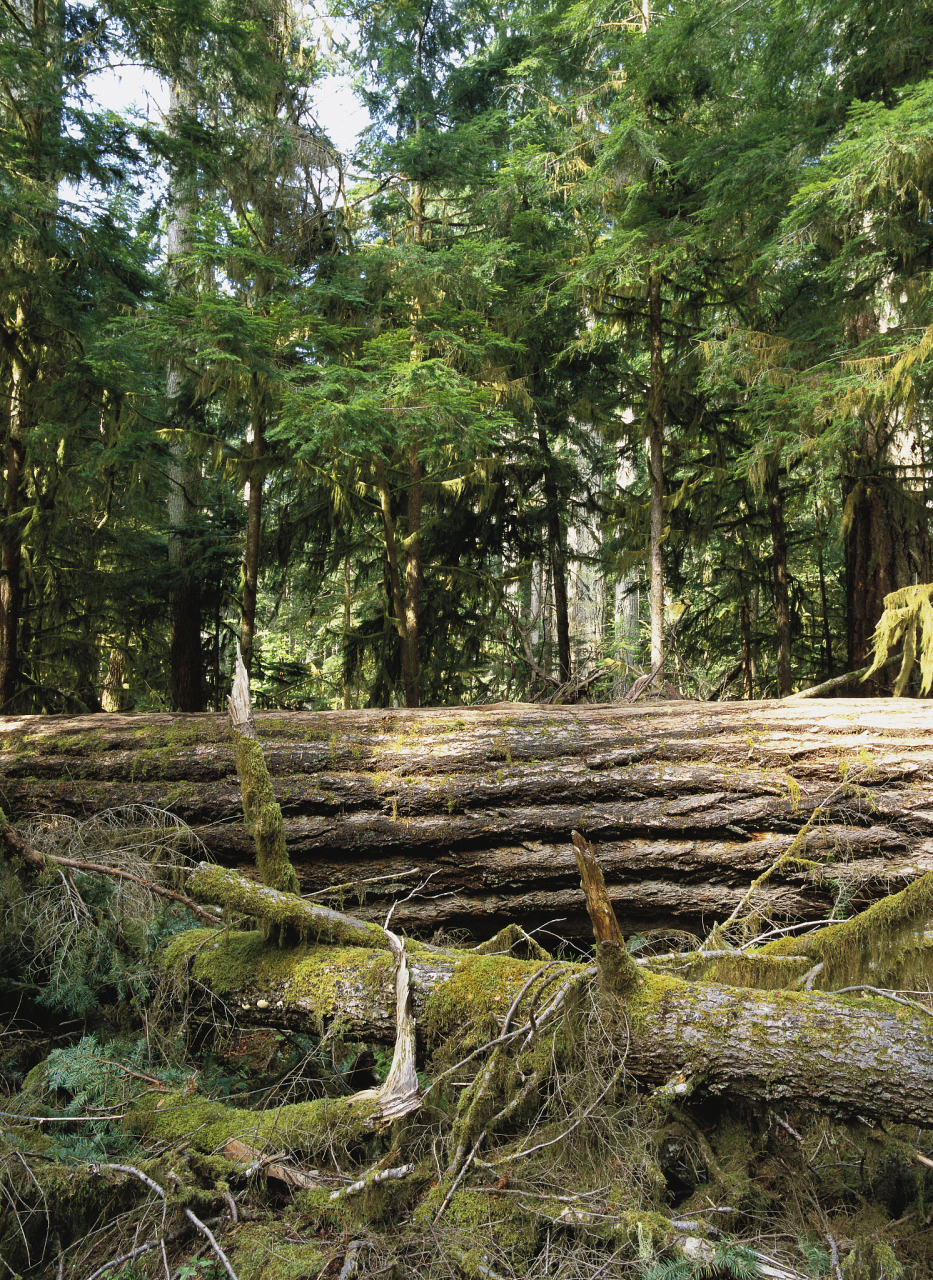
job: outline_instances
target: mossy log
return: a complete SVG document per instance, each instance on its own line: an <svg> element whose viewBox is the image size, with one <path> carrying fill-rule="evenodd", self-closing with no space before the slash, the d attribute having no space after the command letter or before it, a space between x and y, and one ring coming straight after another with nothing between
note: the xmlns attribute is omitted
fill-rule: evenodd
<svg viewBox="0 0 933 1280"><path fill-rule="evenodd" d="M559 918L554 929L564 936L589 936L569 833L575 828L599 844L601 868L623 933L675 928L700 934L732 911L750 882L787 849L818 806L826 809L806 841L809 866L789 865L762 889L761 904L777 920L820 918L838 897L863 906L933 867L933 725L926 702L827 698L804 702L535 707L520 704L470 709L255 714L256 728L283 813L287 849L304 894L367 882L334 895L363 919L383 920L389 904L430 874L428 892L399 904L393 921L410 932L464 927L489 934L511 919L530 927ZM194 825L213 860L253 873L254 844L244 820L233 750L223 715L0 718L1 803L17 825L50 813L84 814L134 802L163 805Z"/></svg>
<svg viewBox="0 0 933 1280"><path fill-rule="evenodd" d="M812 992L771 991L693 982L643 968L640 982L628 991L619 1008L615 1036L625 1053L625 1074L646 1088L675 1083L677 1095L695 1099L723 1094L757 1104L783 1104L933 1127L933 1018L880 998ZM245 1024L324 1030L337 1022L343 1035L390 1041L396 1032L392 957L386 952L308 943L284 950L269 944L261 932L222 934L199 930L173 938L163 957L165 967L194 978L191 998L211 999L211 1017L221 1008ZM458 950L437 951L410 941L406 946L417 1028L428 1049L474 1024L476 1043L494 1039L513 1000L547 962ZM588 981L595 967L562 962L551 975L555 985L575 977ZM244 1138L242 1115L230 1119L237 1132L211 1136ZM801 958L802 974L810 964Z"/></svg>

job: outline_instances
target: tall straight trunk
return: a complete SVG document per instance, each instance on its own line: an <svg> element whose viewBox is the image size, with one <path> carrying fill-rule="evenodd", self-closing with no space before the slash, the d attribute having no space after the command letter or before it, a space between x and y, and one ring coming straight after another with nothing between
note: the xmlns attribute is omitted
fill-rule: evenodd
<svg viewBox="0 0 933 1280"><path fill-rule="evenodd" d="M344 709L350 709L352 705L352 692L348 674L350 669L349 658L349 643L352 620L351 607L352 601L350 565L349 555L344 560L343 634L343 666L344 670L343 691L343 703Z"/></svg>
<svg viewBox="0 0 933 1280"><path fill-rule="evenodd" d="M743 676L743 695L746 700L754 699L753 656L751 630L751 608L747 584L747 563L744 556L740 568L740 585L742 593L740 604L740 626Z"/></svg>
<svg viewBox="0 0 933 1280"><path fill-rule="evenodd" d="M869 439L871 432L867 432L861 453L850 458L850 477L845 502L844 524L848 666L851 671L865 665L871 651L873 631L883 611L885 594L933 578L930 540L920 491L910 492L894 481L883 441ZM874 679L854 686L849 693L860 696L890 693L894 676L880 671Z"/></svg>
<svg viewBox="0 0 933 1280"><path fill-rule="evenodd" d="M57 176L51 161L62 133L62 8L45 0L6 6L16 21L35 60L31 70L30 92L21 94L6 124L21 149L20 158L30 193L30 206L19 224L28 228L7 246L7 252L24 284L10 301L5 323L9 351L8 400L5 415L4 460L6 479L2 510L5 518L0 547L0 710L6 709L19 690L21 679L21 626L23 619L23 531L26 521L26 453L29 436L40 420L41 366L50 340L48 314L43 308L50 290L40 282L49 274L48 247L44 242L54 218L57 201Z"/></svg>
<svg viewBox="0 0 933 1280"><path fill-rule="evenodd" d="M20 674L19 637L23 603L22 580L22 544L19 518L25 502L24 487L25 439L29 409L28 387L29 383L22 358L16 352L13 359L11 398L6 441L6 485L4 509L5 521L0 557L0 713L12 711L10 704L18 691Z"/></svg>
<svg viewBox="0 0 933 1280"><path fill-rule="evenodd" d="M255 641L263 498L262 460L266 453L265 426L261 412L257 409L254 413L251 430L252 442L252 464L247 485L247 524L243 574L243 590L240 633L240 645L247 676L251 676Z"/></svg>
<svg viewBox="0 0 933 1280"><path fill-rule="evenodd" d="M168 363L166 388L167 416L175 431L170 442L168 469L168 556L171 573L169 592L170 653L170 697L173 710L193 712L204 710L203 665L201 639L201 596L199 579L192 565L192 543L198 523L200 472L189 452L184 434L189 422L190 402L182 360L173 357ZM171 205L166 240L170 291L177 293L184 287L182 256L190 245L194 203L187 184L176 170L172 179ZM173 81L170 91L169 124L175 131L194 107L190 89L179 81Z"/></svg>
<svg viewBox="0 0 933 1280"><path fill-rule="evenodd" d="M775 609L777 670L778 676L778 696L783 697L789 695L792 687L792 680L790 656L790 617L787 572L787 548L782 493L780 487L778 471L776 467L770 472L767 491L772 538L772 561Z"/></svg>
<svg viewBox="0 0 933 1280"><path fill-rule="evenodd" d="M818 567L821 601L824 653L824 673L827 680L833 676L832 646L824 565L822 533L817 512L817 519L816 523L818 543Z"/></svg>
<svg viewBox="0 0 933 1280"><path fill-rule="evenodd" d="M395 626L399 637L401 663L406 705L410 707L418 707L418 696L417 687L411 667L411 655L407 627L408 613L402 591L396 535L391 510L391 499L384 461L377 457L375 467L385 538L386 550Z"/></svg>
<svg viewBox="0 0 933 1280"><path fill-rule="evenodd" d="M410 672L414 701L408 701L407 706L416 707L420 705L419 675L420 667L418 646L421 566L420 557L420 533L422 506L422 470L416 442L410 446L408 460L409 481L408 494L405 591L406 630Z"/></svg>
<svg viewBox="0 0 933 1280"><path fill-rule="evenodd" d="M538 441L546 463L543 480L547 518L548 541L554 601L554 607L558 648L558 674L561 683L570 683L572 675L568 598L566 579L566 556L560 506L560 496L556 479L554 460L544 423L539 419L538 428Z"/></svg>
<svg viewBox="0 0 933 1280"><path fill-rule="evenodd" d="M664 401L662 347L663 336L660 275L654 271L649 280L649 331L650 365L649 420L650 521L649 571L650 575L649 601L651 632L651 666L656 667L663 659L664 587L662 548L663 538L663 457Z"/></svg>

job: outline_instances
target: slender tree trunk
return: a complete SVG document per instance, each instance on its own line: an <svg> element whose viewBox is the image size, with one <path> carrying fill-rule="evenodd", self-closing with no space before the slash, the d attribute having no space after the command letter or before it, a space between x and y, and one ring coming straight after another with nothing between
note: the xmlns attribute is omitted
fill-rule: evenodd
<svg viewBox="0 0 933 1280"><path fill-rule="evenodd" d="M740 621L743 676L743 692L746 700L752 700L754 696L754 690L752 672L752 656L750 618L750 609L747 595L743 594L740 605Z"/></svg>
<svg viewBox="0 0 933 1280"><path fill-rule="evenodd" d="M13 361L12 389L6 447L6 487L4 513L6 518L0 557L0 711L12 711L11 703L19 688L20 665L18 641L22 607L22 546L19 519L24 505L23 476L25 457L24 438L28 408L27 381L21 357L17 353Z"/></svg>
<svg viewBox="0 0 933 1280"><path fill-rule="evenodd" d="M255 637L262 522L263 488L262 460L266 453L265 426L261 410L257 407L254 412L251 431L252 439L252 464L247 485L247 525L243 575L243 592L240 634L240 645L247 676L251 676ZM254 386L254 395L258 394Z"/></svg>
<svg viewBox="0 0 933 1280"><path fill-rule="evenodd" d="M549 556L551 566L558 647L558 674L561 683L569 683L572 677L568 600L566 578L566 557L560 507L560 497L555 475L555 464L544 423L539 418L538 429L539 444L545 459L544 486L547 517Z"/></svg>
<svg viewBox="0 0 933 1280"><path fill-rule="evenodd" d="M420 705L419 677L420 669L418 645L421 565L420 560L420 534L422 503L422 471L416 443L409 448L409 477L407 527L405 612L409 667L414 701L407 699L407 705L414 708Z"/></svg>
<svg viewBox="0 0 933 1280"><path fill-rule="evenodd" d="M820 587L822 618L824 654L824 673L827 680L833 676L832 646L824 565L822 531L820 525L818 512L815 512L816 518L819 581Z"/></svg>
<svg viewBox="0 0 933 1280"><path fill-rule="evenodd" d="M168 418L175 431L169 447L168 480L168 555L172 578L169 590L170 655L170 694L172 709L189 712L204 709L200 582L192 564L192 543L197 524L200 472L189 452L185 433L189 423L190 403L185 372L180 358L171 358L168 365L166 392ZM191 196L178 172L173 175L171 205L166 241L170 289L178 293L183 287L184 267L180 259L189 246L193 213ZM170 89L169 127L176 128L193 107L191 89L175 80Z"/></svg>
<svg viewBox="0 0 933 1280"><path fill-rule="evenodd" d="M391 513L391 499L384 463L381 458L376 458L375 467L384 529L389 577L396 628L399 637L402 672L407 707L417 706L417 689L413 679L410 659L411 653L408 641L407 621L408 613L403 599L394 525Z"/></svg>
<svg viewBox="0 0 933 1280"><path fill-rule="evenodd" d="M348 677L349 663L349 640L352 622L351 607L352 599L351 586L350 559L347 555L344 559L344 589L343 612L343 665L344 669L343 692L343 703L344 709L350 709L352 705L352 691Z"/></svg>
<svg viewBox="0 0 933 1280"><path fill-rule="evenodd" d="M662 547L663 539L663 456L664 402L662 344L663 338L660 275L654 271L649 280L649 334L650 356L649 429L650 527L649 568L650 579L649 598L651 633L651 666L655 666L662 660L664 649L663 631L664 619L664 585Z"/></svg>
<svg viewBox="0 0 933 1280"><path fill-rule="evenodd" d="M787 550L783 503L778 472L775 467L769 478L767 490L772 538L772 558L775 607L778 689L780 698L790 694L792 686L790 655L790 617L787 576Z"/></svg>

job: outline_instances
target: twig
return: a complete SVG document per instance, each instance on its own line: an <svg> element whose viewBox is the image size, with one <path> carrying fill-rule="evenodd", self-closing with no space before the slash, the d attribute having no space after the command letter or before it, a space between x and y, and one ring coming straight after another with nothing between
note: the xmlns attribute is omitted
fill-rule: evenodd
<svg viewBox="0 0 933 1280"><path fill-rule="evenodd" d="M799 1142L804 1142L803 1137L785 1120L772 1111L772 1115L775 1121Z"/></svg>
<svg viewBox="0 0 933 1280"><path fill-rule="evenodd" d="M219 1244L207 1225L188 1208L184 1207L183 1212L188 1219L202 1234L206 1238L231 1280L238 1280L236 1273ZM125 1173L135 1177L157 1194L162 1200L166 1201L166 1193L163 1188L137 1167L118 1164L107 1164L96 1167L101 1170L108 1169Z"/></svg>
<svg viewBox="0 0 933 1280"><path fill-rule="evenodd" d="M830 679L820 684L787 696L782 700L789 700L820 697L857 681L866 676L871 669L871 664L863 668ZM882 670L896 662L901 661L901 655L897 654L878 667L876 671Z"/></svg>
<svg viewBox="0 0 933 1280"><path fill-rule="evenodd" d="M337 1280L351 1280L356 1275L360 1259L360 1255L367 1243L361 1240L353 1240L348 1247L343 1264Z"/></svg>
<svg viewBox="0 0 933 1280"><path fill-rule="evenodd" d="M161 1248L165 1259L165 1242L172 1243L188 1233L189 1227L183 1228L167 1236L161 1236L157 1239L136 1247L129 1252L107 1262L86 1278L88 1280L96 1280L107 1272L157 1248ZM215 1225L220 1219L209 1219L211 1225Z"/></svg>
<svg viewBox="0 0 933 1280"><path fill-rule="evenodd" d="M601 1103L622 1077L625 1071L625 1061L624 1059L613 1074L605 1088L593 1103L565 1130L555 1138L501 1157L500 1161L504 1163L519 1159L560 1142L576 1129Z"/></svg>
<svg viewBox="0 0 933 1280"><path fill-rule="evenodd" d="M363 1191L370 1187L389 1180L399 1180L414 1172L415 1164L408 1164L403 1166L373 1172L346 1187L333 1192L329 1197L331 1201L337 1200Z"/></svg>
<svg viewBox="0 0 933 1280"><path fill-rule="evenodd" d="M419 872L420 868L412 868L405 871L372 877L362 880L344 883L301 895L304 900L320 896L340 895L367 885L388 880L400 880L408 876Z"/></svg>
<svg viewBox="0 0 933 1280"><path fill-rule="evenodd" d="M19 836L8 824L1 833L6 842L29 863L41 867L50 862L87 873L102 874L138 883L154 894L179 902L200 918L216 927L222 923L215 914L210 913L189 898L121 868L110 867L81 861L38 851Z"/></svg>
<svg viewBox="0 0 933 1280"><path fill-rule="evenodd" d="M831 1259L831 1263L837 1280L844 1280L843 1274L840 1265L838 1247L837 1243L831 1233L827 1230L824 1235L830 1247Z"/></svg>
<svg viewBox="0 0 933 1280"><path fill-rule="evenodd" d="M904 1005L908 1007L922 1012L933 1019L933 1010L919 1002L906 999L887 990L865 985L854 986L835 989L830 994L839 994L856 991L865 991Z"/></svg>

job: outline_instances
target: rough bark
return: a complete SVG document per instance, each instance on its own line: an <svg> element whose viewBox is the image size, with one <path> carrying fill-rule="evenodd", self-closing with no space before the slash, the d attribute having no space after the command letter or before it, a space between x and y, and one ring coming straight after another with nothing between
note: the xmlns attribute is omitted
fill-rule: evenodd
<svg viewBox="0 0 933 1280"><path fill-rule="evenodd" d="M240 629L240 646L247 675L251 676L255 637L263 503L263 459L266 451L264 414L259 404L261 393L256 386L256 374L253 378L254 411L251 433L252 456L249 479L246 485L247 525L243 567L243 596Z"/></svg>
<svg viewBox="0 0 933 1280"><path fill-rule="evenodd" d="M283 817L287 849L304 893L349 906L364 919L382 921L390 904L431 876L425 891L398 905L395 926L429 935L436 929L465 928L489 934L512 919L567 936L590 936L569 834L576 828L599 845L601 866L623 934L673 928L699 933L730 913L751 882L788 848L815 808L835 791L827 813L808 838L806 856L819 866L784 869L762 891L762 905L778 920L822 918L839 895L864 905L933 867L933 726L922 702L839 699L771 703L530 706L392 712L256 713L256 724ZM234 754L222 715L0 718L0 761L4 808L16 823L54 813L83 814L138 801L168 807L195 827L212 859L255 873L253 840L244 822ZM366 883L328 898L322 889Z"/></svg>
<svg viewBox="0 0 933 1280"><path fill-rule="evenodd" d="M824 993L771 992L684 981L642 969L643 981L627 995L615 1032L619 1045L626 1045L626 1074L643 1085L658 1085L679 1078L684 1091L698 1096L726 1094L758 1103L782 1103L933 1127L933 1021L917 1012L911 1016L884 999L855 999ZM202 934L191 935L190 965L200 990L236 1007L245 1023L305 1028L310 1022L326 1027L339 1018L343 1033L391 1042L396 1030L394 967L388 953L310 946L288 953L254 951L245 966L243 947L249 935L205 949ZM453 951L437 953L409 945L408 957L416 1025L442 1035L457 1006L459 1032L467 1019L500 1018L517 992L542 963ZM249 979L234 988L222 979L225 946L236 948L241 969L249 968ZM583 974L587 966L566 964L566 975ZM172 960L183 963L184 950L176 943Z"/></svg>
<svg viewBox="0 0 933 1280"><path fill-rule="evenodd" d="M409 708L418 706L419 699L415 674L412 670L408 628L408 613L402 591L395 527L391 512L391 497L384 462L377 458L375 466L384 530L388 570L396 628L398 634L406 704Z"/></svg>
<svg viewBox="0 0 933 1280"><path fill-rule="evenodd" d="M24 438L26 431L23 385L24 379L16 376L16 367L21 361L14 360L14 375L6 445L6 486L4 512L6 519L0 555L0 707L11 705L19 686L19 633L23 597L21 577L22 553L20 518L24 504L23 475L25 460Z"/></svg>
<svg viewBox="0 0 933 1280"><path fill-rule="evenodd" d="M168 518L168 557L172 576L169 591L170 655L170 687L173 710L199 713L204 707L200 584L192 562L192 544L198 517L199 468L191 456L185 434L191 414L191 396L181 358L175 354L168 362L166 385L166 413L175 433L169 445L167 514ZM166 240L170 288L175 294L184 288L183 256L190 247L193 202L177 172L172 178L172 197ZM172 129L179 130L186 115L194 109L193 94L187 84L177 79L171 85L169 119Z"/></svg>
<svg viewBox="0 0 933 1280"><path fill-rule="evenodd" d="M569 621L569 607L567 590L565 538L560 506L560 497L556 475L556 466L551 448L545 423L539 419L538 428L538 442L545 460L543 481L547 516L547 528L548 548L553 588L554 611L558 646L558 678L561 685L567 684L572 679L572 662Z"/></svg>
<svg viewBox="0 0 933 1280"><path fill-rule="evenodd" d="M660 274L653 272L649 281L650 396L649 413L650 529L649 563L650 585L651 656L652 668L662 661L664 650L664 616L663 537L664 464L663 457L664 415L663 329ZM651 21L648 16L645 20L646 25Z"/></svg>
<svg viewBox="0 0 933 1280"><path fill-rule="evenodd" d="M876 473L864 475L854 482L846 500L845 550L848 666L854 670L870 659L874 629L884 610L884 595L902 587L933 578L929 535L916 496L907 492L891 477L883 474L883 460L878 459L879 446L875 441L859 460L860 469L867 470L872 462ZM888 692L893 685L894 677L890 675L872 677L857 691L863 696Z"/></svg>

